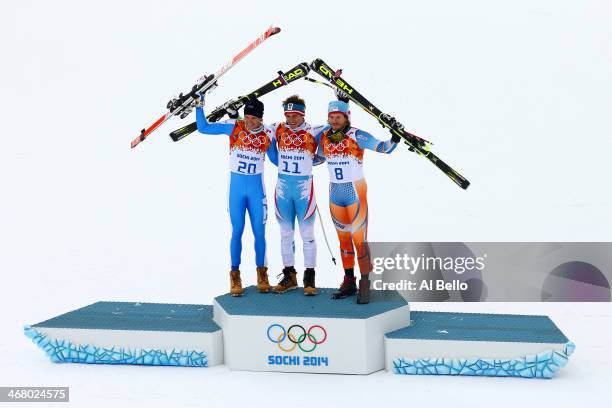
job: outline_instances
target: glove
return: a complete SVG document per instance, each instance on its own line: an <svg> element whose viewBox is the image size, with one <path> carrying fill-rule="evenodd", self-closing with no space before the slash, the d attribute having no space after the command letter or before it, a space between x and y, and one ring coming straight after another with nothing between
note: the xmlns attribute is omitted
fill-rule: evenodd
<svg viewBox="0 0 612 408"><path fill-rule="evenodd" d="M349 101L349 99L348 94L337 88L336 87L335 92L337 99L346 103L350 102Z"/></svg>
<svg viewBox="0 0 612 408"><path fill-rule="evenodd" d="M392 131L394 130L390 130L391 134L391 141L396 144L400 142L402 138L394 132Z"/></svg>
<svg viewBox="0 0 612 408"><path fill-rule="evenodd" d="M205 104L205 98L204 93L198 93L198 98L196 98L194 106L197 107L203 107Z"/></svg>
<svg viewBox="0 0 612 408"><path fill-rule="evenodd" d="M196 93L199 97L200 98L196 98L194 105L194 106L199 107L203 107L205 103L205 92L210 92L215 89L218 85L215 81L206 91Z"/></svg>
<svg viewBox="0 0 612 408"><path fill-rule="evenodd" d="M229 118L233 119L237 119L238 117L239 116L237 107L232 103L228 105L225 110L229 117Z"/></svg>

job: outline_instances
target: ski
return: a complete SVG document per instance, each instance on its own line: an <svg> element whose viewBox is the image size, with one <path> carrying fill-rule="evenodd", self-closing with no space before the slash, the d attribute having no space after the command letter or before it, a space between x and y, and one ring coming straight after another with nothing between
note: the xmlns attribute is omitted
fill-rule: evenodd
<svg viewBox="0 0 612 408"><path fill-rule="evenodd" d="M130 143L132 149L147 138L150 134L158 128L172 116L179 116L182 118L186 117L192 110L199 93L203 93L210 90L216 85L216 81L238 62L267 39L271 36L280 32L280 28L276 27L270 27L261 35L224 65L213 75L206 75L198 79L196 83L188 93L182 94L168 102L167 107L168 111L147 128L141 130L141 134Z"/></svg>
<svg viewBox="0 0 612 408"><path fill-rule="evenodd" d="M336 88L344 92L348 97L352 101L378 120L380 124L402 138L411 150L425 157L437 167L462 189L467 189L470 183L469 181L430 151L429 146L431 143L420 137L405 130L403 125L391 116L383 112L369 101L344 80L341 76L341 71L336 71L331 68L322 59L315 59L310 65L311 69L316 72L324 78Z"/></svg>
<svg viewBox="0 0 612 408"><path fill-rule="evenodd" d="M227 109L231 109L237 111L250 100L263 96L300 78L305 78L310 70L308 64L304 62L299 64L284 74L282 71L278 71L279 76L256 90L248 94L226 102L213 110L207 117L208 122L215 122L221 119L227 113ZM197 130L197 123L193 122L170 133L170 136L175 142L180 140Z"/></svg>

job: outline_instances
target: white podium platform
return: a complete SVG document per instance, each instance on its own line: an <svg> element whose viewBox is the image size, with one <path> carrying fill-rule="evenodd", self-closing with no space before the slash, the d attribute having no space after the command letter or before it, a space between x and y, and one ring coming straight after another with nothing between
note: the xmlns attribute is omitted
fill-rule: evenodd
<svg viewBox="0 0 612 408"><path fill-rule="evenodd" d="M259 294L254 287L248 287L243 297L220 296L214 299L214 320L223 330L225 364L232 370L367 374L384 368L384 333L409 325L410 311L408 303L395 291L372 292L372 303L357 306L354 296L339 300L331 300L331 294L335 289L319 289L319 295L312 297L304 296L301 289L283 294Z"/></svg>

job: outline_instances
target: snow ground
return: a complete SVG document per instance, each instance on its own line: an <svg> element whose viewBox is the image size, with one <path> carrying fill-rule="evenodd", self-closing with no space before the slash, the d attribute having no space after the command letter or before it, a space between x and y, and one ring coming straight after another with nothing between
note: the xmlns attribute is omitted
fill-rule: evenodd
<svg viewBox="0 0 612 408"><path fill-rule="evenodd" d="M4 276L1 304L0 385L71 385L73 405L81 406L132 405L146 400L149 406L174 404L215 406L228 403L262 405L280 402L301 406L342 402L341 392L351 393L351 404L370 406L384 402L511 406L520 405L599 406L610 396L610 304L456 304L422 305L430 309L547 313L578 346L568 366L552 381L388 376L380 373L364 377L229 372L221 366L210 370L51 364L21 333L21 327L102 299L194 303L208 303L227 286L229 222L225 214L227 144L222 138L195 136L173 144L166 133L184 123L174 119L134 151L127 146L132 138L161 114L169 96L190 87L193 80L216 69L272 22L283 29L225 76L208 100L209 108L260 86L281 70L320 56L334 68L343 67L345 78L380 107L396 116L412 131L436 142L432 150L472 181L469 191L462 191L425 160L399 148L392 156L366 154L365 174L369 185L370 241L610 241L612 228L611 160L612 48L611 4L605 1L518 1L505 3L469 0L461 2L309 2L294 8L285 2L143 2L103 2L95 3L23 1L6 4L0 18L2 52L0 109L8 114L1 131L0 270ZM303 82L265 97L267 122L282 119L281 99L297 91L306 98L310 123L324 122L330 90ZM319 286L336 286L341 276L328 259L319 227ZM325 168L316 168L316 192L333 246L336 242L327 211L327 177ZM272 218L268 224L269 262L273 272L280 268L278 224ZM388 135L365 113L353 109L353 123L384 139ZM247 229L243 255L245 272L253 265L252 237ZM275 172L270 165L265 173L269 197L273 191Z"/></svg>

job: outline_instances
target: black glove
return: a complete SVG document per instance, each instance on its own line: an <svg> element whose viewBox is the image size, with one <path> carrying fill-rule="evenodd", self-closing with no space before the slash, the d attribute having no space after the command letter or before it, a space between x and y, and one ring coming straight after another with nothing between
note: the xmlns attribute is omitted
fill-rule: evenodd
<svg viewBox="0 0 612 408"><path fill-rule="evenodd" d="M400 142L402 138L398 135L394 131L390 129L391 135L391 141L396 144Z"/></svg>
<svg viewBox="0 0 612 408"><path fill-rule="evenodd" d="M391 128L401 131L404 129L404 125L398 121L397 120L395 117L389 115L385 115L386 122L390 125Z"/></svg>

